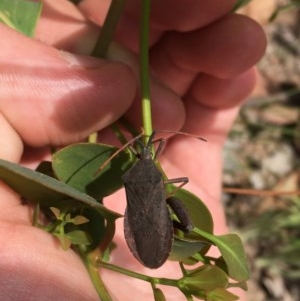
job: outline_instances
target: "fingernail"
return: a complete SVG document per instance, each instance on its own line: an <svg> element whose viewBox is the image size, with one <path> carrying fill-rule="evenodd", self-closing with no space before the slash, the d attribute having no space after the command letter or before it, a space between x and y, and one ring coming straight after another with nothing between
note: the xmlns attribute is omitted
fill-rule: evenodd
<svg viewBox="0 0 300 301"><path fill-rule="evenodd" d="M74 68L94 69L96 69L104 65L109 63L109 62L104 60L92 57L80 55L76 55L66 51L60 51L60 55L62 59L68 63L69 67Z"/></svg>

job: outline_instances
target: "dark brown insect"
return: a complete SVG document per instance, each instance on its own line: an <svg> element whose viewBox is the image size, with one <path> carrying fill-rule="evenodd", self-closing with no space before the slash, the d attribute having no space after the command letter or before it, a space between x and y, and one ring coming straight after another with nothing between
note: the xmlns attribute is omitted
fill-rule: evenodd
<svg viewBox="0 0 300 301"><path fill-rule="evenodd" d="M178 199L172 197L167 199L165 189L165 184L176 183L181 183L180 188L189 181L187 177L174 179L164 180L162 174L155 164L155 160L162 147L164 141L161 140L154 158L152 158L151 148L154 132L149 139L148 143L142 146L142 152L137 155L139 159L122 177L126 191L127 205L124 222L124 228L125 238L130 249L135 258L139 260L144 266L151 268L159 268L167 259L171 250L173 239L173 223L167 203L168 202L180 221L184 229L188 230L192 228L188 215Z"/></svg>

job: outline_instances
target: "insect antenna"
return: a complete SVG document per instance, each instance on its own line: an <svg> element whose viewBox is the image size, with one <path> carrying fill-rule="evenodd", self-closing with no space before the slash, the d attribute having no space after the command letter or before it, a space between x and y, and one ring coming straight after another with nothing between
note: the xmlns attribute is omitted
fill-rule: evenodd
<svg viewBox="0 0 300 301"><path fill-rule="evenodd" d="M107 159L106 159L96 172L95 175L95 176L104 168L108 165L110 161L114 158L122 151L127 147L130 147L132 143L136 141L144 135L143 131L142 133L141 133L130 140L114 153ZM135 152L132 148L131 150L134 152Z"/></svg>

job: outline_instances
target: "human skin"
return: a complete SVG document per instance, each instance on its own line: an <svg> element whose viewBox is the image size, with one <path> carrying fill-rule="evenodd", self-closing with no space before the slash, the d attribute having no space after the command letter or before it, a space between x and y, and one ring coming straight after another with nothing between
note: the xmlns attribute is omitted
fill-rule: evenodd
<svg viewBox="0 0 300 301"><path fill-rule="evenodd" d="M93 132L100 131L99 137L105 141L116 141L107 127L121 116L140 126L136 52L138 48L138 0L129 0L116 35L117 44L110 50L107 60L95 59L87 56L95 40L98 28L87 19L102 25L109 1L87 0L80 3L79 10L65 0L48 0L36 32L36 40L25 37L0 24L1 41L0 66L0 123L1 137L0 158L32 166L47 156L49 146L59 146L80 141ZM192 138L177 135L169 139L165 150L160 159L168 178L187 176L190 182L184 187L196 194L207 204L214 218L216 234L226 233L227 229L220 197L221 191L222 147L232 123L242 103L255 86L255 72L253 67L264 53L266 42L262 29L253 21L243 16L228 15L235 0L188 0L184 1L152 0L152 16L150 36L150 59L154 128L191 133L205 138L208 142L204 143ZM8 301L27 300L93 301L99 300L86 271L78 256L71 250L63 251L58 242L51 235L31 226L32 208L21 203L20 197L2 183L0 189L0 299ZM123 236L122 219L117 222L117 232L114 240L118 247L112 252L111 262L138 272L165 277L181 277L177 263L168 262L158 270L148 270L135 260L128 250ZM149 284L103 270L101 274L115 300L153 300L152 292ZM105 200L106 206L123 214L126 205L124 191L120 191ZM182 294L175 288L163 288L168 300L185 300ZM241 301L245 298L241 293Z"/></svg>

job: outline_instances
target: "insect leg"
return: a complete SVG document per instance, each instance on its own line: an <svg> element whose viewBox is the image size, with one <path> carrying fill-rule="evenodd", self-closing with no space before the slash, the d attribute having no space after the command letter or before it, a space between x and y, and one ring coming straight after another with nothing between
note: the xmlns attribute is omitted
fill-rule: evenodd
<svg viewBox="0 0 300 301"><path fill-rule="evenodd" d="M168 179L164 180L164 184L170 184L177 183L181 183L180 185L176 187L172 193L173 194L179 189L181 188L188 183L189 179L186 177L179 177L181 178Z"/></svg>
<svg viewBox="0 0 300 301"><path fill-rule="evenodd" d="M97 171L96 170L95 177L103 168L104 170L105 166L109 164L114 157L115 157L122 151L127 147L129 147L135 154L135 152L131 146L131 144L141 137L144 134L142 133L136 136L125 144L119 149L115 152L101 165Z"/></svg>
<svg viewBox="0 0 300 301"><path fill-rule="evenodd" d="M162 138L160 138L156 140L152 141L153 135L154 137L155 132L154 131L149 140L149 143L153 144L158 142L159 143L153 158L154 161L156 161L159 156L160 155L165 144L166 140Z"/></svg>
<svg viewBox="0 0 300 301"><path fill-rule="evenodd" d="M193 227L192 222L186 209L182 203L178 198L174 197L170 197L166 199L168 204L176 215L180 222L179 223L175 221L172 223L174 223L176 227L185 232L188 232L193 229Z"/></svg>

